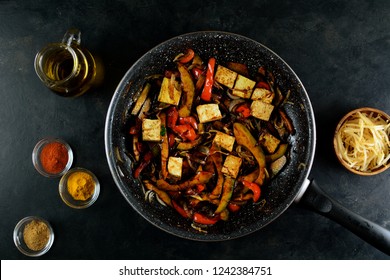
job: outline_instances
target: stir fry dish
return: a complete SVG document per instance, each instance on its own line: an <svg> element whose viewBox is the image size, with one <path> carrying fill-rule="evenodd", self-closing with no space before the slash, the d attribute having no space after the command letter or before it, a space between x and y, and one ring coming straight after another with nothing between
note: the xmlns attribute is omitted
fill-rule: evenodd
<svg viewBox="0 0 390 280"><path fill-rule="evenodd" d="M146 78L144 84L137 94L131 109L131 116L128 121L128 142L129 152L134 160L132 175L142 182L146 199L155 198L162 204L173 209L178 214L189 220L193 227L201 231L207 231L207 227L219 222L227 221L232 213L236 212L249 203L262 204L266 203L262 193L263 186L269 183L283 168L288 161L289 136L294 133L294 126L282 106L287 102L289 90L284 95L276 83L273 73L263 66L251 71L245 64L236 62L220 63L213 57L205 61L191 48L175 56L164 72Z"/></svg>

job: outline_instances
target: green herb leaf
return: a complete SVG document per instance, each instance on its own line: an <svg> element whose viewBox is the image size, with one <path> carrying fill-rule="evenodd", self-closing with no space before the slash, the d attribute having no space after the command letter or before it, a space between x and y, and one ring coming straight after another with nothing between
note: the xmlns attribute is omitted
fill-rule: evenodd
<svg viewBox="0 0 390 280"><path fill-rule="evenodd" d="M161 127L160 135L163 136L165 136L166 132L166 128L163 124Z"/></svg>

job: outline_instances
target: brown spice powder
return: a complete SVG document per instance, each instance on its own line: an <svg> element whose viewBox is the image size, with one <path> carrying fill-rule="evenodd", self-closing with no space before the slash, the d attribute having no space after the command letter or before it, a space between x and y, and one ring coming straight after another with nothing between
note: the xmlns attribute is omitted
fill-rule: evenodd
<svg viewBox="0 0 390 280"><path fill-rule="evenodd" d="M26 244L28 248L34 251L38 251L44 248L47 243L49 239L49 228L44 222L36 220L33 220L25 226L23 233L23 237Z"/></svg>

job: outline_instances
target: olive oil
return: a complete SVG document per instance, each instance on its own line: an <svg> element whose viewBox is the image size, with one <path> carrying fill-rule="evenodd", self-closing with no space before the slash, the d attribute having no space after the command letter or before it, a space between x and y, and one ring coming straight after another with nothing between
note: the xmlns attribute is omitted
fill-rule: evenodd
<svg viewBox="0 0 390 280"><path fill-rule="evenodd" d="M62 43L53 43L48 45L37 54L35 60L35 69L39 78L43 81L46 86L59 95L66 97L75 97L81 95L93 87L99 86L102 82L104 74L103 65L101 61L98 57L94 56L86 49L80 46L80 34L71 33L67 32ZM73 39L77 35L78 40Z"/></svg>
<svg viewBox="0 0 390 280"><path fill-rule="evenodd" d="M53 80L60 81L65 79L69 76L70 76L73 71L74 61L73 63L73 58L70 53L64 50L65 51L58 52L58 54L54 54L51 58L47 60L45 65L44 66L44 71L47 76L48 77Z"/></svg>

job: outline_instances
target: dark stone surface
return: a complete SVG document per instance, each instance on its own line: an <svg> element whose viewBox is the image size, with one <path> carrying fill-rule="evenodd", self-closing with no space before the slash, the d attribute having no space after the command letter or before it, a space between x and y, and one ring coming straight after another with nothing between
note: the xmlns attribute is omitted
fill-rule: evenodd
<svg viewBox="0 0 390 280"><path fill-rule="evenodd" d="M389 259L389 257L361 240L337 224L312 212L293 205L278 219L260 231L236 240L212 243L203 243L179 239L151 226L127 204L116 187L109 171L104 149L104 122L109 103L115 88L126 71L141 55L157 44L174 36L193 31L208 30L228 31L246 36L266 45L282 57L297 73L310 95L316 116L318 142L315 160L311 175L324 190L348 208L390 229L390 194L389 171L373 177L362 177L346 172L337 161L332 150L332 135L337 122L348 110L369 105L390 113L389 87L390 5L388 1L180 1L90 1L57 1L37 0L32 3L28 1L0 1L0 161L0 259L26 259L13 245L12 232L18 220L29 215L39 215L50 221L56 233L54 245L43 259ZM102 87L76 99L67 99L54 95L41 84L33 69L33 62L36 52L47 43L60 40L67 29L74 26L82 31L83 45L100 54L106 67L105 83ZM58 192L58 179L44 178L36 172L31 161L31 153L36 142L47 135L65 138L76 152L74 165L91 169L99 178L102 188L98 201L90 208L82 210L71 209L61 202Z"/></svg>

